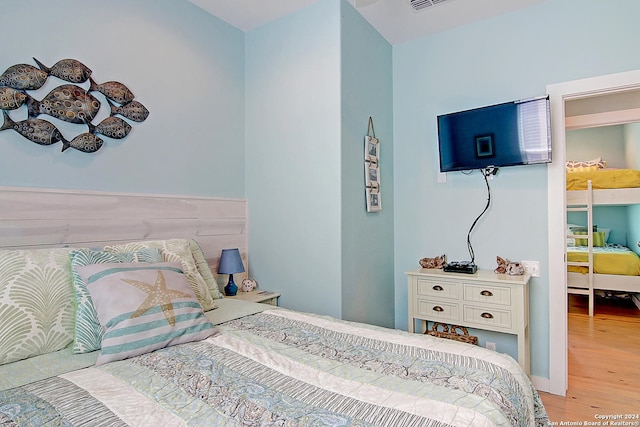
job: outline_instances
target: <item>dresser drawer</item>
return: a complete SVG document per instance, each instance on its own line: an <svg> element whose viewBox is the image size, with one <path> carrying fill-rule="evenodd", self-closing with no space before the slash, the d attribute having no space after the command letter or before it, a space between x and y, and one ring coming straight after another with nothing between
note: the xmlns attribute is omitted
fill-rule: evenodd
<svg viewBox="0 0 640 427"><path fill-rule="evenodd" d="M479 270L473 274L452 273L437 269L416 269L406 273L408 280L408 332L416 332L417 320L423 331L429 326L429 322L439 322L503 334L512 334L517 336L518 346L517 355L518 361L528 375L530 371L530 342L528 330L529 324L529 275L510 276L489 270Z"/></svg>
<svg viewBox="0 0 640 427"><path fill-rule="evenodd" d="M483 303L498 304L507 306L511 306L511 288L487 285L464 284L464 300Z"/></svg>
<svg viewBox="0 0 640 427"><path fill-rule="evenodd" d="M505 310L465 305L463 309L463 321L468 325L472 323L477 325L497 327L508 329L512 329L512 312L509 310Z"/></svg>
<svg viewBox="0 0 640 427"><path fill-rule="evenodd" d="M452 321L460 319L459 306L458 304L454 303L439 301L428 300L419 299L417 302L417 311L419 316L435 320Z"/></svg>
<svg viewBox="0 0 640 427"><path fill-rule="evenodd" d="M459 284L445 281L418 279L417 282L417 292L418 296L426 296L451 299L459 299Z"/></svg>

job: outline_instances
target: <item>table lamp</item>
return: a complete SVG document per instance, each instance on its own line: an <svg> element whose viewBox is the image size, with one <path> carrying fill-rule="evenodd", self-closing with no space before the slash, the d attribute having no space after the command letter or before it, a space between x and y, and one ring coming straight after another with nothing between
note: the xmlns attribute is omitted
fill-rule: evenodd
<svg viewBox="0 0 640 427"><path fill-rule="evenodd" d="M219 263L218 274L229 274L229 279L227 284L224 289L226 296L232 296L236 295L238 288L234 281L233 276L234 273L240 273L245 271L245 269L238 248L232 249L223 249L222 252Z"/></svg>

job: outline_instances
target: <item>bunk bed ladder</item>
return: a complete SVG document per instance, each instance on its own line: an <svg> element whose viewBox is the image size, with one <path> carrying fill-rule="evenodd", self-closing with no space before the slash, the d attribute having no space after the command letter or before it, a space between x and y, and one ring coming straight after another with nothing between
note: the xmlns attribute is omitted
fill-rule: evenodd
<svg viewBox="0 0 640 427"><path fill-rule="evenodd" d="M593 257L593 194L592 181L588 179L586 194L586 203L567 206L567 211L587 212L587 234L588 258L588 262L571 262L567 261L567 266L580 266L588 268L587 288L567 287L568 293L577 294L588 295L588 308L590 317L594 316L594 280ZM583 235L571 235L572 238L580 238L585 239Z"/></svg>

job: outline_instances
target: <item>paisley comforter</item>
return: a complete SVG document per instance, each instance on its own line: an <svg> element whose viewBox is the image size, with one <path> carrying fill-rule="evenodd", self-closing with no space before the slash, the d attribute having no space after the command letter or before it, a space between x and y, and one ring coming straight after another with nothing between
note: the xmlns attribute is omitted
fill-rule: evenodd
<svg viewBox="0 0 640 427"><path fill-rule="evenodd" d="M278 309L274 309L236 319L219 325L220 334L202 341L170 347L126 360L73 371L0 392L0 425L131 426L169 426L192 425L217 426L458 426L547 426L548 420L539 397L527 377L511 357L478 347L448 340Z"/></svg>

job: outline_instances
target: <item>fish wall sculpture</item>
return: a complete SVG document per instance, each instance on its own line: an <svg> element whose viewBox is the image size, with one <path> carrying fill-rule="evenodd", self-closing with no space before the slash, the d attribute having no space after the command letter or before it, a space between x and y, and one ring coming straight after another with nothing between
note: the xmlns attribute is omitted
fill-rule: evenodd
<svg viewBox="0 0 640 427"><path fill-rule="evenodd" d="M17 64L6 69L4 73L0 77L0 86L7 86L15 89L24 90L36 90L42 87L46 81L48 76L47 73L34 66L27 64Z"/></svg>
<svg viewBox="0 0 640 427"><path fill-rule="evenodd" d="M81 83L88 80L92 72L91 70L79 61L72 59L64 59L57 62L51 67L47 67L35 58L32 59L37 63L39 68L46 73L72 83Z"/></svg>
<svg viewBox="0 0 640 427"><path fill-rule="evenodd" d="M87 153L94 153L102 147L104 142L97 134L113 139L127 138L133 126L124 119L139 123L147 119L149 112L143 104L136 100L132 91L122 83L114 81L108 81L98 84L92 77L92 70L83 63L75 59L61 59L49 67L34 57L37 67L29 64L18 64L8 67L0 76L0 108L3 114L3 121L0 131L12 129L28 140L43 146L52 145L61 141L63 152L70 148ZM44 114L69 123L88 125L88 131L79 134L69 140L49 121L37 117ZM41 89L49 78L55 78L68 82L55 88L40 100L27 92ZM109 116L96 125L92 123L100 111L103 103L90 92L96 92L106 100ZM13 120L6 111L18 111L26 105L26 120Z"/></svg>
<svg viewBox="0 0 640 427"><path fill-rule="evenodd" d="M97 133L115 139L122 139L126 137L132 129L131 125L121 118L113 116L109 116L103 120L97 125L94 125L90 122L86 122L89 127L89 132L96 134Z"/></svg>
<svg viewBox="0 0 640 427"><path fill-rule="evenodd" d="M62 150L63 152L69 148L73 148L80 151L87 153L93 153L100 149L103 144L103 140L90 132L86 132L77 136L71 141L62 140L63 144Z"/></svg>
<svg viewBox="0 0 640 427"><path fill-rule="evenodd" d="M9 129L13 129L27 139L40 145L51 145L63 140L64 139L60 131L51 123L42 119L36 119L30 118L26 120L18 122L14 122L9 116L7 112L3 110L4 123L0 128L0 131Z"/></svg>
<svg viewBox="0 0 640 427"><path fill-rule="evenodd" d="M116 106L107 100L110 106L112 115L118 114L133 121L138 122L145 121L149 114L149 111L139 102L135 100L120 106Z"/></svg>
<svg viewBox="0 0 640 427"><path fill-rule="evenodd" d="M125 104L132 101L134 98L134 94L123 84L118 82L112 81L100 84L98 84L90 78L89 80L91 84L89 91L97 91L101 93L111 100L116 102L120 104Z"/></svg>
<svg viewBox="0 0 640 427"><path fill-rule="evenodd" d="M72 84L64 84L50 91L40 102L30 96L27 97L28 117L36 117L41 114L46 114L71 123L83 124L85 119L90 121L95 117L100 108L101 104L97 99L80 87Z"/></svg>
<svg viewBox="0 0 640 427"><path fill-rule="evenodd" d="M5 86L0 88L0 109L5 110L13 110L18 108L22 106L27 99L27 95L23 92L10 87Z"/></svg>

